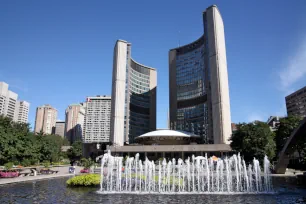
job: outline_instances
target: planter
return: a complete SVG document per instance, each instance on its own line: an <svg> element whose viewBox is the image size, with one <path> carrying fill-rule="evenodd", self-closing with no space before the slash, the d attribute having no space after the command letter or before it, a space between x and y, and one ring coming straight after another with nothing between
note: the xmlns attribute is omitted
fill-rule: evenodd
<svg viewBox="0 0 306 204"><path fill-rule="evenodd" d="M0 178L12 178L20 176L19 175L19 173L14 171L10 171L4 172L5 171L0 171Z"/></svg>

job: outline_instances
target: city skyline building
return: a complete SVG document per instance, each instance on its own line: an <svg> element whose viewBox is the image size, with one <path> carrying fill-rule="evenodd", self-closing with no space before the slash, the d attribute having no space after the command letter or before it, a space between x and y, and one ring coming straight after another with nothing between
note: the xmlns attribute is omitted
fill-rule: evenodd
<svg viewBox="0 0 306 204"><path fill-rule="evenodd" d="M98 96L91 97L87 97L86 104L84 125L83 138L82 142L86 144L87 143L109 143L110 133L110 125L111 103L111 98L110 96L106 96L96 95Z"/></svg>
<svg viewBox="0 0 306 204"><path fill-rule="evenodd" d="M72 104L68 106L65 112L65 137L71 144L76 141L78 140L82 140L82 136L84 128L85 112L86 103L81 103L79 104Z"/></svg>
<svg viewBox="0 0 306 204"><path fill-rule="evenodd" d="M157 74L155 69L136 62L131 56L131 43L123 40L117 40L114 50L112 84L112 97L111 120L111 142L115 145L122 146L125 144L130 144L135 143L135 138L145 133L152 131L156 129L156 92Z"/></svg>
<svg viewBox="0 0 306 204"><path fill-rule="evenodd" d="M28 102L24 101L18 101L18 94L14 92L9 90L9 86L8 84L4 82L0 82L0 115L3 115L8 117L12 119L13 121L18 122L22 122L27 123L28 121L29 108L30 104Z"/></svg>
<svg viewBox="0 0 306 204"><path fill-rule="evenodd" d="M36 111L35 126L34 131L35 133L39 133L41 131L45 134L52 134L52 132L55 127L56 122L57 118L57 110L50 105L48 104L44 105L36 108Z"/></svg>
<svg viewBox="0 0 306 204"><path fill-rule="evenodd" d="M292 93L285 97L287 113L288 116L293 115L303 117L303 118L306 117L306 86Z"/></svg>
<svg viewBox="0 0 306 204"><path fill-rule="evenodd" d="M65 134L65 121L56 121L56 123L54 129L53 134L58 135L64 138Z"/></svg>
<svg viewBox="0 0 306 204"><path fill-rule="evenodd" d="M27 101L17 101L17 107L18 109L17 114L16 118L17 116L17 122L26 123L28 122L28 118L30 105Z"/></svg>
<svg viewBox="0 0 306 204"><path fill-rule="evenodd" d="M16 108L17 102L18 94L9 90L8 88L9 86L8 84L4 82L0 82L0 114L4 114L3 115L8 117L15 121L16 121L17 117L16 118L17 106Z"/></svg>
<svg viewBox="0 0 306 204"><path fill-rule="evenodd" d="M203 13L203 17L204 31L202 36L192 43L169 50L169 86L170 90L169 94L170 118L170 127L174 130L181 130L191 132L201 136L201 143L208 144L230 144L229 139L231 135L231 125L230 104L226 53L224 27L222 18L217 6L214 5L207 8Z"/></svg>

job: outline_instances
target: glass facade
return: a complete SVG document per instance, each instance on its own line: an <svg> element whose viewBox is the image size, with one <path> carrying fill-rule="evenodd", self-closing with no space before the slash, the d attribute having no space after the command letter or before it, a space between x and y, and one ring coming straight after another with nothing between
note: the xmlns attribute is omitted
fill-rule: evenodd
<svg viewBox="0 0 306 204"><path fill-rule="evenodd" d="M171 129L188 131L201 136L203 143L211 143L208 139L208 112L207 95L205 85L205 63L204 61L205 57L205 53L204 35L200 39L190 44L176 49L176 57L175 61L176 69L176 95L177 103L176 120L171 122Z"/></svg>
<svg viewBox="0 0 306 204"><path fill-rule="evenodd" d="M128 137L129 139L129 143L134 143L134 138L150 131L150 104L151 100L150 87L150 72L149 68L137 63L132 59L130 59L129 72L129 105L129 133Z"/></svg>

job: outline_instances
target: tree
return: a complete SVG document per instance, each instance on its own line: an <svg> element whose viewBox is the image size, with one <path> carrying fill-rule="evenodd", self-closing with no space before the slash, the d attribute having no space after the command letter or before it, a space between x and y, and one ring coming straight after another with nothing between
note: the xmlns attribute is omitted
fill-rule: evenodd
<svg viewBox="0 0 306 204"><path fill-rule="evenodd" d="M72 163L75 161L80 160L80 159L82 155L82 142L80 141L75 141L72 145L72 147L71 148L67 150L67 155L69 159L70 159Z"/></svg>
<svg viewBox="0 0 306 204"><path fill-rule="evenodd" d="M36 135L30 131L30 126L26 123L20 123L12 121L10 118L0 115L0 166L8 162L12 162L16 164L24 163L29 164L29 163L34 164L42 161L47 160L51 162L60 160L62 154L61 150L61 146L68 142L61 137L54 135L46 135L41 132Z"/></svg>
<svg viewBox="0 0 306 204"><path fill-rule="evenodd" d="M276 132L276 135L275 140L276 144L277 154L281 152L282 149L286 143L288 139L292 133L299 125L301 121L301 118L297 116L288 116L290 117L281 118L280 120L280 124ZM303 140L299 141L298 141L292 148L298 152L300 156L302 152L305 147L305 141L301 141Z"/></svg>
<svg viewBox="0 0 306 204"><path fill-rule="evenodd" d="M251 162L254 157L261 161L263 161L265 154L271 159L275 156L275 150L274 133L272 132L267 124L259 121L257 121L253 123L242 123L237 125L237 130L232 134L231 141L231 148L235 151L240 152L243 156L246 162Z"/></svg>

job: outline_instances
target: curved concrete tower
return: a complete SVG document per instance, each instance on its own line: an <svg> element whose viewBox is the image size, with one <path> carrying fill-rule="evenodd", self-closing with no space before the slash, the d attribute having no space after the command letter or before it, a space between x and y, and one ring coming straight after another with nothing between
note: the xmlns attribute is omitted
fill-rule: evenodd
<svg viewBox="0 0 306 204"><path fill-rule="evenodd" d="M169 62L170 112L170 129L183 130L195 133L202 137L202 143L229 144L229 139L231 135L231 128L230 105L227 67L225 43L224 26L221 15L217 7L214 5L203 11L204 34L197 40L189 44L169 50Z"/></svg>
<svg viewBox="0 0 306 204"><path fill-rule="evenodd" d="M125 142L126 144L134 143L135 137L154 130L156 129L156 85L157 75L155 69L141 64L131 58L131 43L119 39L116 43L114 51L112 87L111 122L110 132L111 131L110 140L114 145L123 146Z"/></svg>

